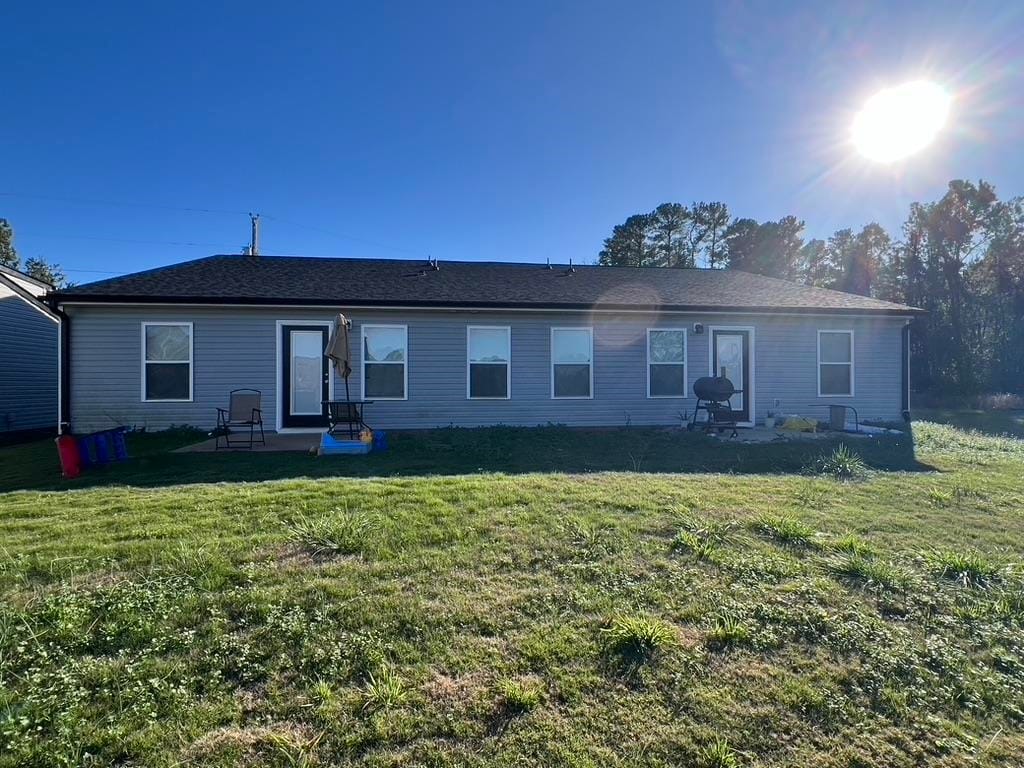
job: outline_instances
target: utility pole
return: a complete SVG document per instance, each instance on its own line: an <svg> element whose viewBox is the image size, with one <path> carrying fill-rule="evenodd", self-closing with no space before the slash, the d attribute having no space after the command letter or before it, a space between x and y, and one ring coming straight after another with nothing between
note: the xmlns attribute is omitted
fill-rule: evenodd
<svg viewBox="0 0 1024 768"><path fill-rule="evenodd" d="M249 248L249 255L254 256L259 256L259 214L250 213L251 225L251 240Z"/></svg>

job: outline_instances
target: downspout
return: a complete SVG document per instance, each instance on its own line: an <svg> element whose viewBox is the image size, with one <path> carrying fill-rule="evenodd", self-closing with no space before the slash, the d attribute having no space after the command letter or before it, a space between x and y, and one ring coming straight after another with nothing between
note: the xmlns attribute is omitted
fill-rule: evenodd
<svg viewBox="0 0 1024 768"><path fill-rule="evenodd" d="M71 320L53 297L47 297L47 303L59 319L58 334L58 422L57 426L58 434L65 434L69 429L71 421L71 372L70 359L71 337Z"/></svg>

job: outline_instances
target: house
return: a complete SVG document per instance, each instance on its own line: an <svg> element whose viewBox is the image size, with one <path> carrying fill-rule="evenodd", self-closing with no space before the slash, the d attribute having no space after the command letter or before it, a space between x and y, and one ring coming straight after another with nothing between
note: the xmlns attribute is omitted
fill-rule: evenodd
<svg viewBox="0 0 1024 768"><path fill-rule="evenodd" d="M53 287L7 266L0 265L0 439L11 439L21 433L29 433L36 430L52 430L56 428L58 401L58 350L59 318L40 298Z"/></svg>
<svg viewBox="0 0 1024 768"><path fill-rule="evenodd" d="M218 255L57 291L49 301L65 314L63 417L78 432L123 424L158 429L177 425L214 426L215 406L225 406L229 390L250 386L262 390L266 427L278 430L323 429L323 399L344 397L344 385L322 355L335 313L344 312L353 322L351 397L374 401L364 409L372 427L398 429L492 425L677 425L695 406L694 380L723 370L742 392L731 401L747 426L763 419L767 411L814 413L811 407L837 403L856 405L862 419L898 420L908 409L908 322L918 309L732 270L635 268L499 263Z"/></svg>

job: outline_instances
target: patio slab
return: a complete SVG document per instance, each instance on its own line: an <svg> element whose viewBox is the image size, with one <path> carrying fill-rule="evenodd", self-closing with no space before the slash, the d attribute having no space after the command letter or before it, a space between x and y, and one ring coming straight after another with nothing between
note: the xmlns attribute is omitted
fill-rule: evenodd
<svg viewBox="0 0 1024 768"><path fill-rule="evenodd" d="M261 445L257 442L250 450L248 447L224 448L217 449L215 438L176 449L175 453L273 452L309 452L319 446L322 433L285 433L265 432L265 445Z"/></svg>

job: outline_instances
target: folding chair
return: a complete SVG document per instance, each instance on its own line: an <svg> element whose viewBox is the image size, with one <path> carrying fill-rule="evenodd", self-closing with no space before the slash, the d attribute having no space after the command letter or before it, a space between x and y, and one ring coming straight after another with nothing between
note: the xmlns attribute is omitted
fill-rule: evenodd
<svg viewBox="0 0 1024 768"><path fill-rule="evenodd" d="M217 408L217 428L215 442L215 449L241 447L253 448L254 443L254 433L258 425L260 433L260 444L265 445L261 405L261 391L256 389L243 389L232 390L229 394L229 405L227 409ZM245 427L249 428L248 442L243 438L231 441L232 428L242 428L243 432Z"/></svg>

